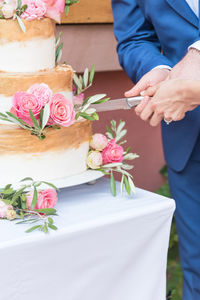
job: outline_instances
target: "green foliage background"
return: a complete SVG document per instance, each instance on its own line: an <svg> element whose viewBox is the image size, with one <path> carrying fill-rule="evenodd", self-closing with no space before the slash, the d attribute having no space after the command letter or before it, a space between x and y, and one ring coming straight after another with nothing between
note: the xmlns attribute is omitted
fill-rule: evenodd
<svg viewBox="0 0 200 300"><path fill-rule="evenodd" d="M174 219L173 219L170 238L168 257L167 276L167 295L166 299L169 300L181 300L182 298L182 274L179 257L178 248L178 238ZM161 169L160 173L165 177L166 181L160 188L160 189L156 191L157 193L166 197L171 197L170 192L169 186L168 179L167 167L165 166Z"/></svg>

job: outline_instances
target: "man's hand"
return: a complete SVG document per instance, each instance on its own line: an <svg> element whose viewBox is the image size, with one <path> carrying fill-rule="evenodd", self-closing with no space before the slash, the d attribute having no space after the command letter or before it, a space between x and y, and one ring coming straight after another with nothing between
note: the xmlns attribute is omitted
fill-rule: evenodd
<svg viewBox="0 0 200 300"><path fill-rule="evenodd" d="M167 69L161 69L157 68L159 69L154 69L144 75L136 85L130 90L125 93L125 97L132 97L140 95L140 94L148 88L153 86L165 80L169 75L170 71ZM148 101L148 97L145 97L142 101L136 108L135 110L137 115L140 115L143 110L145 107Z"/></svg>
<svg viewBox="0 0 200 300"><path fill-rule="evenodd" d="M163 118L169 121L176 121L180 120L184 118L186 112L192 110L197 107L200 103L200 80L168 80L156 86L150 88L146 90L145 95L154 95L152 99L148 103L148 104L140 115L143 120L149 120L151 126L156 126L160 123Z"/></svg>
<svg viewBox="0 0 200 300"><path fill-rule="evenodd" d="M169 75L169 78L172 79L188 79L188 80L192 79L197 80L195 79L200 79L200 53L198 50L194 49L190 49L186 55L171 71Z"/></svg>

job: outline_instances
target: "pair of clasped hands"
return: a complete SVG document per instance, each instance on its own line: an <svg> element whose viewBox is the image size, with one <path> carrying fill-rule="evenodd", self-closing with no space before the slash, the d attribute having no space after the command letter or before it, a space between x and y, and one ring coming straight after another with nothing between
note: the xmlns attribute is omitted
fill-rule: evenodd
<svg viewBox="0 0 200 300"><path fill-rule="evenodd" d="M197 107L200 103L200 52L194 49L190 49L187 54L172 70L156 68L145 74L137 84L130 90L125 93L125 97L132 97L140 95L144 96L144 98L135 110L137 115L143 120L149 122L151 126L157 126L163 119L168 124L173 121L178 121L184 118L187 111L190 111Z"/></svg>

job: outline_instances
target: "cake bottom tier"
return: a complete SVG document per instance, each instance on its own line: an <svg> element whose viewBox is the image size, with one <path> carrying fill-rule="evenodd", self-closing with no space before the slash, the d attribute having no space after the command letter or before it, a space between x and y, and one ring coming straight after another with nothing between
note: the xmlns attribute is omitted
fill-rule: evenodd
<svg viewBox="0 0 200 300"><path fill-rule="evenodd" d="M86 160L89 148L89 142L91 135L91 124L87 121L80 121L66 128L54 129L50 128L46 130L46 138L41 141L36 136L32 136L29 132L19 128L12 129L14 128L11 126L0 126L0 167L1 171L0 180L0 187L9 183L16 183L26 177L31 177L35 180L41 180L48 181L78 174L86 170Z"/></svg>

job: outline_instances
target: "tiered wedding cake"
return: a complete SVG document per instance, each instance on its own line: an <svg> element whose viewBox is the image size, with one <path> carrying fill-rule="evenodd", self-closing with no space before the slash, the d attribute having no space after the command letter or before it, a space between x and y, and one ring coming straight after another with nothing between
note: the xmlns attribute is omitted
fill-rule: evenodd
<svg viewBox="0 0 200 300"><path fill-rule="evenodd" d="M31 20L23 20L26 30L25 34L21 29L16 19L0 19L0 112L4 113L12 110L14 95L27 92L31 88L43 88L46 93L51 90L53 94L60 94L72 102L73 98L72 90L73 72L72 68L67 65L55 66L55 22L49 18L45 17L44 18ZM82 120L73 122L73 124L67 127L62 127L58 130L51 128L47 128L45 133L46 138L41 140L36 136L14 124L0 120L0 168L1 172L0 179L1 186L4 184L16 182L27 176L39 180L50 180L72 175L82 172L86 170L86 159L89 148L89 141L91 134L91 126L89 121ZM24 107L30 106L32 109L31 99L25 99Z"/></svg>

